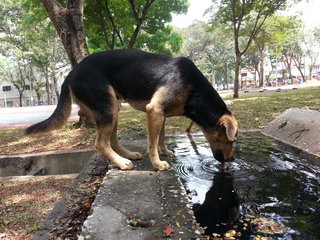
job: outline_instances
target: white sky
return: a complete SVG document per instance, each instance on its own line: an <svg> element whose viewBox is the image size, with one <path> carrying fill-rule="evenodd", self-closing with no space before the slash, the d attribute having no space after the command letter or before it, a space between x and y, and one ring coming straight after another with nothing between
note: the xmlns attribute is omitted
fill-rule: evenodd
<svg viewBox="0 0 320 240"><path fill-rule="evenodd" d="M201 20L205 21L207 19L203 17L205 10L211 6L212 2L211 0L189 0L190 6L187 15L174 15L173 20L171 24L181 28L189 26L195 20ZM286 15L293 15L300 11L302 14L301 19L305 22L308 27L320 26L320 0L304 0L298 4L295 4L292 9L288 10Z"/></svg>

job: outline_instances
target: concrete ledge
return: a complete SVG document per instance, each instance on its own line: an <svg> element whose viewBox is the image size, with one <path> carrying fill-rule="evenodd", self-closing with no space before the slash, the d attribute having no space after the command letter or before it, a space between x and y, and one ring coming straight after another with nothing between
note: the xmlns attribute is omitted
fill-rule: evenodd
<svg viewBox="0 0 320 240"><path fill-rule="evenodd" d="M79 173L83 167L96 150L76 150L74 151L54 151L42 153L32 154L27 154L7 156L0 156L0 177L15 176L29 175L33 176L38 175L49 175L66 174Z"/></svg>
<svg viewBox="0 0 320 240"><path fill-rule="evenodd" d="M79 175L71 185L68 191L58 203L35 235L33 240L52 239L89 239L93 240L124 239L142 240L147 239L200 239L200 234L188 199L182 184L174 169L162 172L154 171L146 152L146 139L131 139L124 142L124 146L131 150L144 153L143 160L134 161L135 170L129 171L123 171L116 169L112 165L108 167L108 160L98 153L94 154L83 168ZM162 156L162 159L168 161L172 166L171 159Z"/></svg>
<svg viewBox="0 0 320 240"><path fill-rule="evenodd" d="M288 144L320 157L320 112L312 110L304 109L297 109L293 108L286 111L270 123L268 125L265 129L262 130L262 133Z"/></svg>

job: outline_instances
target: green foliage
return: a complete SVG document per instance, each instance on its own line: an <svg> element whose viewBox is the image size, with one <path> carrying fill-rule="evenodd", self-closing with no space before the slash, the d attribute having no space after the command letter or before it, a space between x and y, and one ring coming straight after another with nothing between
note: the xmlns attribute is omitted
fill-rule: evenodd
<svg viewBox="0 0 320 240"><path fill-rule="evenodd" d="M0 47L2 51L3 59L0 63L0 70L5 80L13 82L22 97L27 84L32 86L30 87L37 92L38 98L43 94L42 88L46 85L55 85L56 83L51 79L62 66L66 64L66 56L63 49L57 40L57 36L52 24L46 15L44 15L45 12L41 4L36 4L36 0L5 0L0 3L0 37ZM51 91L48 87L47 91Z"/></svg>
<svg viewBox="0 0 320 240"><path fill-rule="evenodd" d="M167 25L172 19L171 13L186 13L188 6L187 0L155 0L157 1L144 0L134 1L134 6L130 5L128 0L93 0L85 2L85 30L88 37L89 51L94 52L111 49L131 48L144 49L151 51L170 55L179 51L182 43L181 37L173 31L172 27ZM153 2L150 6L147 3Z"/></svg>
<svg viewBox="0 0 320 240"><path fill-rule="evenodd" d="M202 22L196 22L181 32L184 38L183 50L181 54L192 59L199 68L210 80L212 79L218 85L223 85L227 87L226 85L233 82L232 71L234 64L234 57L232 37L232 33L230 33L229 29L222 26L218 26L214 28L209 28L209 26Z"/></svg>

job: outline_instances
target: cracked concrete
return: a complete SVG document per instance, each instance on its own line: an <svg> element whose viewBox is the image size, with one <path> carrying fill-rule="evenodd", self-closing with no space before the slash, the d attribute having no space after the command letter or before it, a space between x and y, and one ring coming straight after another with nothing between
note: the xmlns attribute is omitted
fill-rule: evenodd
<svg viewBox="0 0 320 240"><path fill-rule="evenodd" d="M139 240L144 239L156 239L166 237L164 233L166 226L172 227L174 231L169 239L196 239L196 226L194 222L193 212L187 207L189 202L175 172L172 169L166 172L144 171L123 171L113 170L109 171L104 180L92 208L92 212L84 223L82 229L82 233L80 239L92 240L119 239Z"/></svg>
<svg viewBox="0 0 320 240"><path fill-rule="evenodd" d="M285 143L293 146L315 155L320 156L320 112L312 110L306 109L298 109L294 108L286 111L270 123L268 125L265 129L262 130L263 133Z"/></svg>

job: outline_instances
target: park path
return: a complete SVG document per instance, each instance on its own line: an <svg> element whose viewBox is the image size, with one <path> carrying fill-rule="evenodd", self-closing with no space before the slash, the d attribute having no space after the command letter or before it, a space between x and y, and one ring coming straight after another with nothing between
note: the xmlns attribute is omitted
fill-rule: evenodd
<svg viewBox="0 0 320 240"><path fill-rule="evenodd" d="M46 119L52 114L56 107L56 105L45 105L41 106L36 106L20 107L0 108L0 128L6 128L22 126L26 126ZM77 105L72 105L72 110L68 121L74 120L73 121L78 119L78 115L77 113L79 109Z"/></svg>

